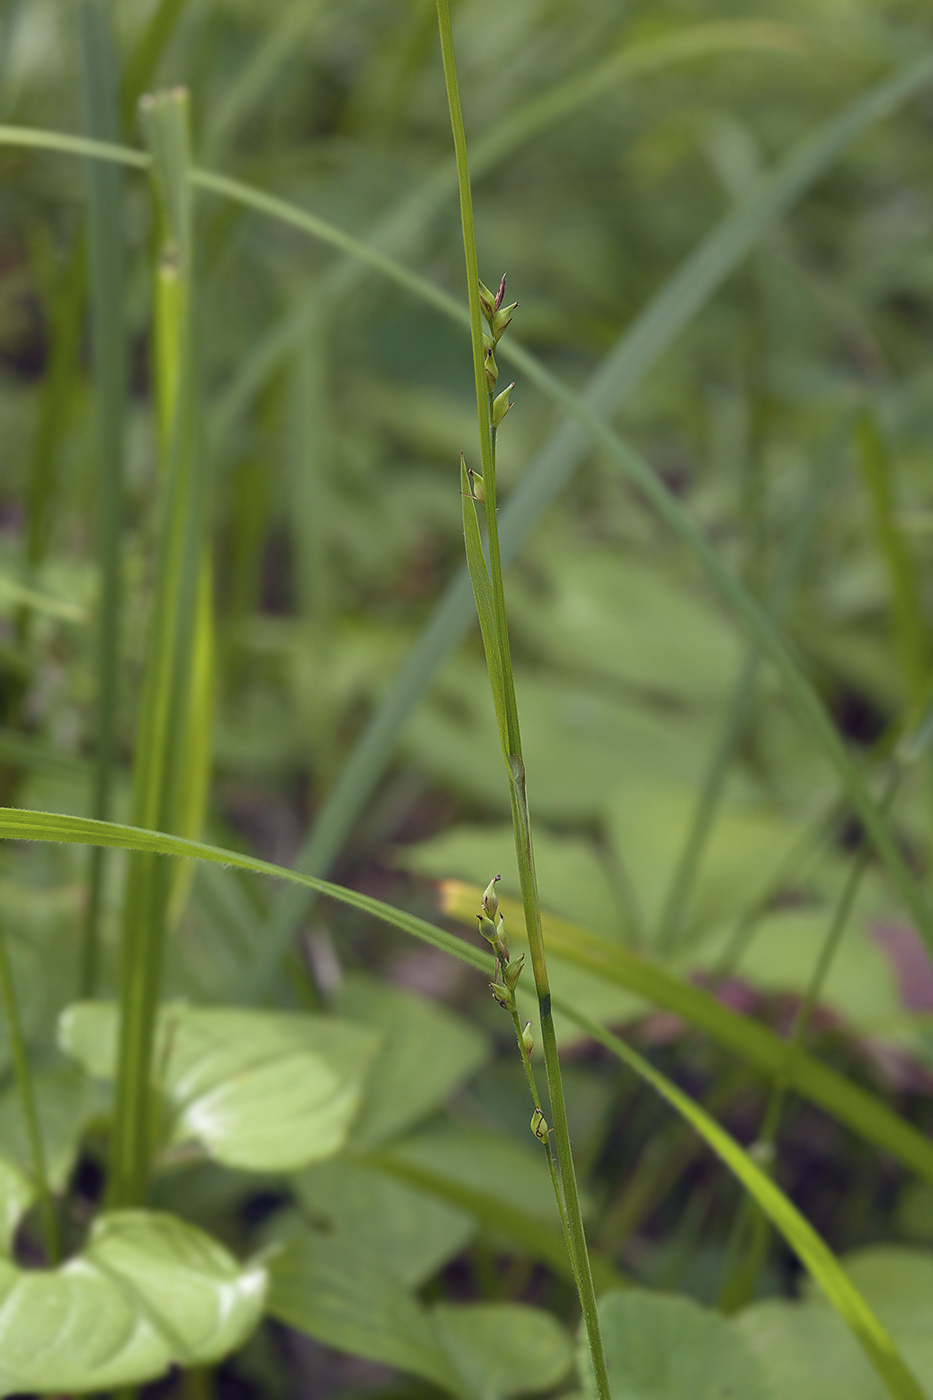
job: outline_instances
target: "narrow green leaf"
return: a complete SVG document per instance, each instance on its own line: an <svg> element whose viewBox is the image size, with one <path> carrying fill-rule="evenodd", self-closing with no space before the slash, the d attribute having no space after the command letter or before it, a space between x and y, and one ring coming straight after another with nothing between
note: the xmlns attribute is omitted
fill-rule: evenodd
<svg viewBox="0 0 933 1400"><path fill-rule="evenodd" d="M52 813L0 807L0 839L33 840L107 846L201 860L279 878L369 914L454 957L488 978L489 957L477 948L411 914L344 887L240 853L157 832ZM553 952L671 1010L702 1029L772 1078L784 1064L787 1042L650 963L575 927L563 947L558 943L562 921L548 919L547 937ZM933 1180L933 1150L925 1137L881 1103L805 1053L796 1058L791 1081L795 1090L825 1109L865 1139L890 1152L912 1170ZM517 918L511 926L517 937L521 924ZM452 893L467 887L453 885Z"/></svg>
<svg viewBox="0 0 933 1400"><path fill-rule="evenodd" d="M464 1305L439 1304L432 1310L431 1317L441 1344L460 1380L460 1389L474 1400L496 1400L500 1397L550 1390L561 1381L569 1369L572 1357L569 1338L555 1318L542 1310L521 1304L509 1303L487 1304L476 1303Z"/></svg>
<svg viewBox="0 0 933 1400"><path fill-rule="evenodd" d="M462 513L466 560L482 637L500 740L506 759L509 751L507 701L492 584L482 544L470 482L465 465L461 459L461 483Z"/></svg>
<svg viewBox="0 0 933 1400"><path fill-rule="evenodd" d="M924 53L859 97L803 142L704 239L628 328L582 395L575 395L553 377L515 341L503 340L501 353L571 415L532 462L501 514L502 558L511 563L531 529L585 457L594 439L602 441L700 560L734 607L738 595L721 562L649 470L644 470L605 424L753 245L771 221L791 206L861 132L894 110L931 78L933 58ZM318 875L327 870L378 781L402 731L441 666L461 642L470 622L474 605L466 569L449 586L360 739L322 808L295 864ZM191 176L203 188L238 199L328 241L465 324L466 309L375 250L268 196L259 196L235 182L200 171ZM268 929L252 981L266 983L309 905L308 898L290 890L281 900ZM764 651L775 652L775 634L752 604L753 636ZM908 889L913 887L889 841L886 848ZM812 700L804 700L813 722ZM783 665L787 652L777 643Z"/></svg>
<svg viewBox="0 0 933 1400"><path fill-rule="evenodd" d="M366 1157L366 1163L468 1213L495 1238L501 1237L518 1245L530 1257L547 1263L555 1272L573 1283L573 1273L543 1156L513 1140L483 1132L445 1125L410 1136ZM590 1258L597 1291L619 1286L625 1281L610 1259L591 1249Z"/></svg>
<svg viewBox="0 0 933 1400"><path fill-rule="evenodd" d="M196 634L199 571L202 567L205 518L205 466L196 446L195 357L192 336L193 239L188 171L188 97L178 89L146 98L140 110L152 158L151 175L161 231L155 275L155 390L161 467L160 520L155 595L135 744L132 811L138 824L177 830L180 819L180 779L188 752L193 640ZM113 1205L133 1205L143 1198L152 1134L151 1070L171 881L164 864L146 855L131 860L126 885L120 953L121 1035L109 1186Z"/></svg>
<svg viewBox="0 0 933 1400"><path fill-rule="evenodd" d="M625 1042L555 998L555 1003L595 1040L615 1055L661 1095L681 1117L691 1125L751 1195L807 1269L856 1338L893 1400L925 1400L925 1396L894 1342L827 1245L772 1180L713 1118Z"/></svg>
<svg viewBox="0 0 933 1400"><path fill-rule="evenodd" d="M100 576L100 601L96 623L96 749L92 815L100 819L109 818L112 777L115 755L121 627L121 542L123 507L123 441L128 378L123 231L123 172L117 164L92 160L87 163L88 201L88 238L97 469L97 553ZM84 124L90 136L115 142L119 137L118 74L108 5L102 0L83 0L79 8ZM104 874L104 852L98 847L92 853L83 935L82 995L94 995L99 961L99 930Z"/></svg>
<svg viewBox="0 0 933 1400"><path fill-rule="evenodd" d="M927 681L930 648L916 566L896 517L892 464L877 425L869 413L865 413L859 422L857 435L858 461L870 503L877 546L887 573L890 592L894 640L908 697L915 704L922 702Z"/></svg>

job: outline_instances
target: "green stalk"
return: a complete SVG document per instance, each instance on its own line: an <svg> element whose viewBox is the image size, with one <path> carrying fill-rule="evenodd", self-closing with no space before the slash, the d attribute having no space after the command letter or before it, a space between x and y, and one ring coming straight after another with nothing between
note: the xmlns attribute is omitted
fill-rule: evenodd
<svg viewBox="0 0 933 1400"><path fill-rule="evenodd" d="M202 491L193 439L193 366L190 306L192 251L188 166L188 101L185 92L173 91L147 99L143 111L153 162L154 188L162 229L155 293L155 372L159 446L164 462L155 603L137 736L133 794L133 821L140 826L157 825L173 829L178 821L180 735L184 735L191 687L191 641L198 612ZM121 1019L109 1197L115 1206L136 1205L144 1198L156 1122L151 1082L155 1032L170 889L166 862L144 854L130 861L121 948L120 985Z"/></svg>
<svg viewBox="0 0 933 1400"><path fill-rule="evenodd" d="M92 319L92 358L96 391L95 432L98 467L98 554L101 590L97 627L97 719L92 814L103 821L109 818L115 747L121 619L120 554L122 514L122 460L127 378L124 294L124 256L122 230L122 171L116 164L89 160L87 170L89 198L88 243ZM90 136L111 142L120 139L116 64L107 6L102 0L81 0L79 13L85 126ZM95 847L91 853L88 897L83 932L81 995L93 996L98 978L100 916L104 874L104 850Z"/></svg>
<svg viewBox="0 0 933 1400"><path fill-rule="evenodd" d="M457 166L468 293L489 555L488 575L481 551L470 558L470 530L476 526L475 508L469 491L463 502L468 554L508 776L522 901L538 1004L549 1096L561 1178L556 1199L562 1199L569 1231L569 1248L600 1400L611 1400L592 1276L575 1175L552 1012L525 786L525 777L511 663L496 509L495 446L487 382L473 216L465 134L459 97L448 0L436 0L446 88Z"/></svg>
<svg viewBox="0 0 933 1400"><path fill-rule="evenodd" d="M159 0L126 66L120 96L123 128L131 128L135 118L137 103L151 81L162 53L188 0Z"/></svg>
<svg viewBox="0 0 933 1400"><path fill-rule="evenodd" d="M11 1055L31 1155L32 1175L37 1189L41 1226L47 1261L51 1264L57 1263L60 1257L60 1240L48 1178L44 1146L29 1062L20 1020L14 983L8 955L5 932L0 929L0 996L8 1025Z"/></svg>
<svg viewBox="0 0 933 1400"><path fill-rule="evenodd" d="M551 1182L571 1260L572 1268L576 1276L576 1264L573 1248L573 1235L567 1215L561 1183L549 1133L544 1143ZM517 1008L513 1001L510 1011L517 1044L530 1094L536 1114L543 1120L544 1114L531 1061L530 1050L525 1046L523 1031Z"/></svg>

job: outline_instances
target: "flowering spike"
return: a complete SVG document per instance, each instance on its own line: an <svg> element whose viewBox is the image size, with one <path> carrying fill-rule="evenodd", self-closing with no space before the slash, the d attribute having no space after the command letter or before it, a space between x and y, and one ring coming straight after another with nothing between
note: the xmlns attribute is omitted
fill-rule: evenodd
<svg viewBox="0 0 933 1400"><path fill-rule="evenodd" d="M479 931L482 937L491 944L495 952L498 939L498 935L496 926L485 914L479 914L477 917L479 924Z"/></svg>
<svg viewBox="0 0 933 1400"><path fill-rule="evenodd" d="M532 1024L530 1020L526 1023L522 1033L522 1044L526 1055L530 1055L534 1045L534 1041L531 1028Z"/></svg>
<svg viewBox="0 0 933 1400"><path fill-rule="evenodd" d="M498 309L500 302L496 299L496 295L478 279L480 303L483 314L488 321L490 322Z"/></svg>
<svg viewBox="0 0 933 1400"><path fill-rule="evenodd" d="M491 394L494 390L498 375L498 370L494 354L494 341L485 333L483 337L484 355L484 362L487 390Z"/></svg>
<svg viewBox="0 0 933 1400"><path fill-rule="evenodd" d="M543 1143L547 1143L549 1137L550 1131L543 1114L539 1108L535 1108L531 1121L531 1129L536 1138Z"/></svg>
<svg viewBox="0 0 933 1400"><path fill-rule="evenodd" d="M513 382L501 393L494 400L492 410L492 423L493 429L497 429L504 418L512 406L509 396L511 390L515 387Z"/></svg>
<svg viewBox="0 0 933 1400"><path fill-rule="evenodd" d="M501 879L500 875L496 874L489 883L484 893L482 903L483 912L491 919L495 919L498 912L498 901L495 886Z"/></svg>
<svg viewBox="0 0 933 1400"><path fill-rule="evenodd" d="M514 1006L514 994L510 989L494 982L489 984L490 989L493 997L499 1005L506 1009L511 1011Z"/></svg>
<svg viewBox="0 0 933 1400"><path fill-rule="evenodd" d="M515 961L510 963L503 971L504 979L510 991L514 991L516 987L521 974L524 962L524 953Z"/></svg>

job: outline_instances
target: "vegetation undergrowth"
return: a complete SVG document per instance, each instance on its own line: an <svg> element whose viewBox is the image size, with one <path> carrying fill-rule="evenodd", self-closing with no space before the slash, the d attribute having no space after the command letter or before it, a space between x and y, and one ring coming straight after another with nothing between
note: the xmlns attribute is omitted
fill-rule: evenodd
<svg viewBox="0 0 933 1400"><path fill-rule="evenodd" d="M155 0L132 13L81 0L65 34L51 0L0 9L0 407L11 468L0 490L0 1202L0 1394L157 1393L491 1400L535 1392L571 1399L919 1400L930 1391L933 1234L930 598L921 549L929 528L927 117L933 68L929 17L920 5L854 3L845 36L820 7L689 21L676 6L431 4L291 0L263 14L230 0Z"/></svg>

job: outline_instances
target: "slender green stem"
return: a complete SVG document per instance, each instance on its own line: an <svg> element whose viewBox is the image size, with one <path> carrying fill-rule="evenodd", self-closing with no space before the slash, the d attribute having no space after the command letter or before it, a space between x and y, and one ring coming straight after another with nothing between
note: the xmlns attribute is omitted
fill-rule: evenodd
<svg viewBox="0 0 933 1400"><path fill-rule="evenodd" d="M573 1239L564 1201L564 1195L549 1134L544 1144L547 1158L549 1172L565 1238L567 1242L573 1268L576 1273ZM534 1108L543 1119L544 1114L531 1061L530 1051L525 1047L523 1031L517 1008L513 1003L510 1011L518 1048Z"/></svg>
<svg viewBox="0 0 933 1400"><path fill-rule="evenodd" d="M495 450L485 369L482 317L466 142L458 89L448 0L436 0L443 62L457 166L465 255L489 553L489 574L483 586L491 585L491 627L483 626L484 640L510 786L510 798L525 921L538 1004L553 1127L560 1170L557 1197L560 1206L562 1193L570 1237L570 1252L600 1400L611 1400L599 1324L598 1312L575 1175L552 1012L525 787L525 778L509 648L496 509ZM473 501L465 501L465 513L474 511ZM477 595L477 608L490 606ZM490 656L490 642L499 652ZM485 568L480 558L474 567Z"/></svg>
<svg viewBox="0 0 933 1400"><path fill-rule="evenodd" d="M60 1257L59 1233L48 1179L46 1157L28 1056L20 1020L14 982L8 955L5 930L0 929L0 996L8 1026L11 1055L32 1161L32 1174L36 1185L44 1245L49 1263L57 1263Z"/></svg>
<svg viewBox="0 0 933 1400"><path fill-rule="evenodd" d="M88 245L92 312L92 351L96 396L96 445L98 464L98 553L101 583L100 605L97 622L97 703L96 752L92 814L103 821L109 817L112 775L114 763L121 625L120 549L122 517L122 458L127 378L122 223L122 172L116 164L89 160L87 170L89 193ZM116 141L119 135L116 64L106 5L100 0L82 0L79 12L86 128L92 137ZM81 995L93 996L97 984L99 955L99 927L104 875L104 852L98 847L91 852L88 900L84 920Z"/></svg>
<svg viewBox="0 0 933 1400"><path fill-rule="evenodd" d="M163 234L155 287L155 371L159 446L164 463L156 594L138 729L133 792L133 816L138 825L160 824L171 830L177 825L180 787L179 756L186 727L191 679L191 641L198 614L198 582L201 563L202 482L193 440L193 364L190 307L192 243L188 175L187 95L176 91L149 98L145 110L147 135L152 145L154 181ZM126 895L120 962L120 1036L109 1199L118 1206L136 1205L143 1199L156 1128L151 1078L170 885L166 863L146 854L131 861Z"/></svg>

